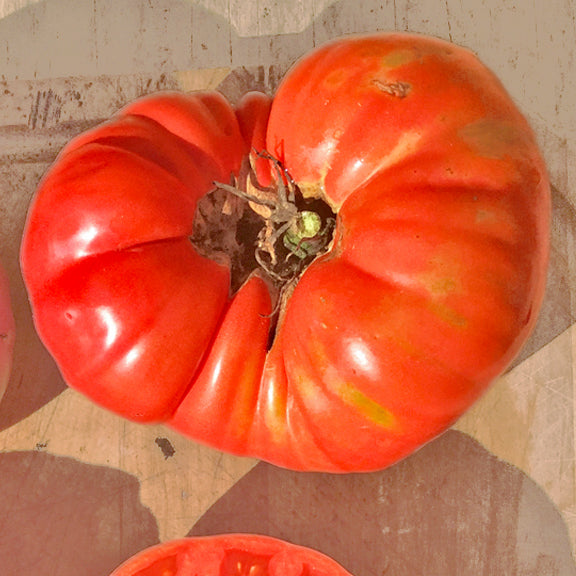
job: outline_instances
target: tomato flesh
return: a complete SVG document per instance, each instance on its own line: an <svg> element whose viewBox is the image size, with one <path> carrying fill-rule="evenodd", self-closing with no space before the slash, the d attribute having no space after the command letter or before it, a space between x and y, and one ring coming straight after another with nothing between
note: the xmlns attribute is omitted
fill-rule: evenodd
<svg viewBox="0 0 576 576"><path fill-rule="evenodd" d="M155 546L141 552L128 560L114 571L111 576L192 576L196 574L207 576L308 576L313 573L319 576L349 576L348 572L332 559L317 551L270 537L250 534L231 534L206 537L180 539Z"/></svg>

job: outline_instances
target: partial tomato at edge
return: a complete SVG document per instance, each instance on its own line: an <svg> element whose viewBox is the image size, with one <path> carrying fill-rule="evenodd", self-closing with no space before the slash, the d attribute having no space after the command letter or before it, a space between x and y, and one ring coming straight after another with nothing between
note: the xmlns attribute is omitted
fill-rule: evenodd
<svg viewBox="0 0 576 576"><path fill-rule="evenodd" d="M129 559L115 570L110 576L184 576L194 574L210 576L351 576L342 566L327 556L315 550L266 536L251 534L228 534L202 537L192 537L171 541L146 549Z"/></svg>

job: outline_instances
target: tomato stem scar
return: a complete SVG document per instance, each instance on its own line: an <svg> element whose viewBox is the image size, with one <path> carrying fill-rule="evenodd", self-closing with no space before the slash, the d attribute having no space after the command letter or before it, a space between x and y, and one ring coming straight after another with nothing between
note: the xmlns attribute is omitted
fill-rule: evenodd
<svg viewBox="0 0 576 576"><path fill-rule="evenodd" d="M274 183L266 188L260 184L250 159L246 162L238 178L234 178L230 184L215 182L212 194L219 192L229 194L251 209L252 216L257 215L248 238L236 238L243 245L249 244L252 251L255 268L261 269L280 291L286 285L294 282L314 259L328 250L331 243L336 222L335 214L323 200L315 198L304 198L295 182L280 161L266 151L254 152L254 157L263 158L269 161L275 175Z"/></svg>

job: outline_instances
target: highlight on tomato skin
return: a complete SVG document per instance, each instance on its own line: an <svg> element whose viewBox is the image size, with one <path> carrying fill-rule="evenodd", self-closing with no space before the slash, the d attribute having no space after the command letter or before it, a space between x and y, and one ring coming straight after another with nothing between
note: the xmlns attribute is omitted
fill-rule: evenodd
<svg viewBox="0 0 576 576"><path fill-rule="evenodd" d="M70 141L44 177L30 206L21 249L21 265L38 333L56 361L67 383L100 405L138 423L165 423L188 438L230 453L259 458L289 469L340 473L374 471L394 464L449 428L509 366L533 331L544 295L549 253L550 189L546 168L533 130L500 81L471 51L440 39L401 33L379 33L334 39L304 56L288 71L273 97L250 91L233 107L220 92L161 92L133 101L104 123Z"/></svg>
<svg viewBox="0 0 576 576"><path fill-rule="evenodd" d="M318 551L267 536L252 534L229 534L201 537L191 537L167 542L145 549L126 561L109 576L192 576L199 573L205 576L351 576L344 568L332 559Z"/></svg>

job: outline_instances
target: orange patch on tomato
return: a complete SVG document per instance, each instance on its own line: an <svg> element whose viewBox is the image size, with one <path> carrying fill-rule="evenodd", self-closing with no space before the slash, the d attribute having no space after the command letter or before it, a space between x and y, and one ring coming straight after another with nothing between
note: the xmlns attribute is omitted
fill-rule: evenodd
<svg viewBox="0 0 576 576"><path fill-rule="evenodd" d="M460 130L459 134L463 141L478 155L483 157L500 159L507 155L520 139L519 135L513 126L505 122L494 119L486 118L467 125Z"/></svg>
<svg viewBox="0 0 576 576"><path fill-rule="evenodd" d="M336 90L349 78L349 74L346 70L341 68L338 68L326 76L323 82L324 86L331 90Z"/></svg>
<svg viewBox="0 0 576 576"><path fill-rule="evenodd" d="M396 68L414 61L418 58L417 54L414 50L406 49L397 49L399 50L394 50L385 55L383 59L383 65L387 68Z"/></svg>

